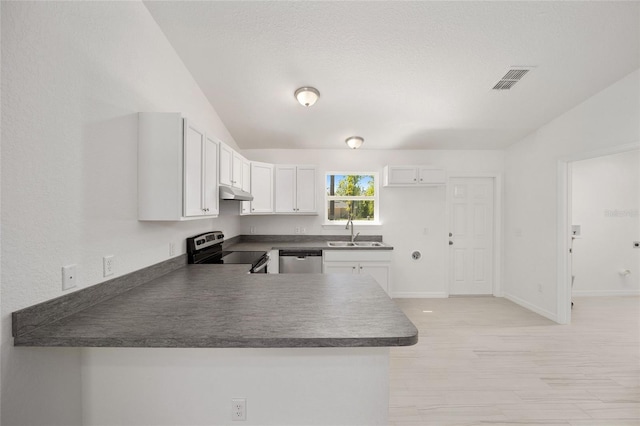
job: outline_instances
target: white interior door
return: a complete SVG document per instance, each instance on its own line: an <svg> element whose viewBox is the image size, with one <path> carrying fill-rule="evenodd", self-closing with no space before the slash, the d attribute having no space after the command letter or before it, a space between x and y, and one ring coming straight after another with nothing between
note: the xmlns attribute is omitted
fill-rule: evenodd
<svg viewBox="0 0 640 426"><path fill-rule="evenodd" d="M449 220L450 229L449 246L450 271L449 276L449 295L470 295L493 294L493 274L494 214L493 210L494 202L494 185L493 178L452 178L449 182L450 215Z"/></svg>

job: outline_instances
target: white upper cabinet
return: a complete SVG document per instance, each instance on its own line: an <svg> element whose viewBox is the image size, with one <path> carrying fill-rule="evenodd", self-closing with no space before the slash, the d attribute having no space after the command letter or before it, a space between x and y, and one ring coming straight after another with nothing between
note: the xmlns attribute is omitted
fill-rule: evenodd
<svg viewBox="0 0 640 426"><path fill-rule="evenodd" d="M410 184L412 185L417 183L418 176L418 172L416 167L404 166L387 166L384 170L384 185L391 184L403 185Z"/></svg>
<svg viewBox="0 0 640 426"><path fill-rule="evenodd" d="M265 213L274 213L274 165L272 164L256 162L251 162L251 191L254 198L250 203L250 214Z"/></svg>
<svg viewBox="0 0 640 426"><path fill-rule="evenodd" d="M303 213L310 213L317 214L316 201L316 170L315 166L275 165L275 212L292 214Z"/></svg>
<svg viewBox="0 0 640 426"><path fill-rule="evenodd" d="M235 187L241 189L243 188L243 162L248 162L244 157L224 143L220 143L220 179L219 177L220 184Z"/></svg>
<svg viewBox="0 0 640 426"><path fill-rule="evenodd" d="M219 183L222 185L232 186L233 174L232 175L233 165L233 155L234 151L230 147L223 143L220 143L220 158Z"/></svg>
<svg viewBox="0 0 640 426"><path fill-rule="evenodd" d="M203 179L204 169L203 157L205 144L205 134L196 127L192 123L185 119L184 122L184 216L195 216L203 214L204 209L203 204L203 191L204 183Z"/></svg>
<svg viewBox="0 0 640 426"><path fill-rule="evenodd" d="M214 217L218 215L218 143L197 126L177 113L139 113L138 164L138 220L153 220L172 221Z"/></svg>
<svg viewBox="0 0 640 426"><path fill-rule="evenodd" d="M218 153L218 145L216 141L206 135L189 121L184 118L184 177L184 217L219 215L218 203L217 165Z"/></svg>
<svg viewBox="0 0 640 426"><path fill-rule="evenodd" d="M446 174L445 170L435 168L428 166L384 166L384 181L383 186L421 186L444 185L446 182Z"/></svg>
<svg viewBox="0 0 640 426"><path fill-rule="evenodd" d="M205 134L205 141L203 147L203 161L204 165L203 176L203 192L204 208L206 209L207 215L219 215L219 201L218 178L218 164L219 146L218 142L213 139L209 136Z"/></svg>
<svg viewBox="0 0 640 426"><path fill-rule="evenodd" d="M232 161L232 177L231 186L241 189L243 188L243 163L249 163L240 154L233 150Z"/></svg>
<svg viewBox="0 0 640 426"><path fill-rule="evenodd" d="M251 162L245 159L242 162L242 190L246 192L251 193L252 182L251 181ZM241 214L250 214L251 210L251 201L240 201Z"/></svg>
<svg viewBox="0 0 640 426"><path fill-rule="evenodd" d="M296 172L296 207L298 213L317 213L316 200L316 170L315 166L298 166Z"/></svg>
<svg viewBox="0 0 640 426"><path fill-rule="evenodd" d="M419 167L418 171L419 177L418 184L437 185L442 185L446 183L446 174L445 170L426 167Z"/></svg>
<svg viewBox="0 0 640 426"><path fill-rule="evenodd" d="M295 213L296 205L296 167L292 166L276 165L275 170L275 211L279 213Z"/></svg>

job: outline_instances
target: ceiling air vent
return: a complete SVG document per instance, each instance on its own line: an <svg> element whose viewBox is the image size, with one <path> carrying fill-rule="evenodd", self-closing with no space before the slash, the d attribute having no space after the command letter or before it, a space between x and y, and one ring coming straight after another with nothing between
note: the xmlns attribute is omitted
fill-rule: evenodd
<svg viewBox="0 0 640 426"><path fill-rule="evenodd" d="M506 74L493 86L492 90L509 90L519 81L530 71L535 67L513 67L508 70Z"/></svg>

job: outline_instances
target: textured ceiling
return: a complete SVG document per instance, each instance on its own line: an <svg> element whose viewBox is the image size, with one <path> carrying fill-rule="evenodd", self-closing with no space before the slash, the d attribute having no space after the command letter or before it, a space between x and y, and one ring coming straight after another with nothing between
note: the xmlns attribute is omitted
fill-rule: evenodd
<svg viewBox="0 0 640 426"><path fill-rule="evenodd" d="M271 1L199 2L172 1L144 3L213 105L240 148L343 148L346 137L356 134L365 138L364 149L495 149L509 145L640 67L640 2L309 2L275 2ZM536 66L510 92L490 90L511 66ZM311 84L322 93L317 104L309 108L301 107L292 96L297 87Z"/></svg>

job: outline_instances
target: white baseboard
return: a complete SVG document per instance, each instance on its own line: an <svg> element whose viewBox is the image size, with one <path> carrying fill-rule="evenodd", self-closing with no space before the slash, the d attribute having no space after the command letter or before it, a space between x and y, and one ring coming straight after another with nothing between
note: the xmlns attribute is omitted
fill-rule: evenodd
<svg viewBox="0 0 640 426"><path fill-rule="evenodd" d="M392 292L392 298L447 298L448 294L445 292Z"/></svg>
<svg viewBox="0 0 640 426"><path fill-rule="evenodd" d="M579 297L583 297L612 296L640 296L640 289L626 289L624 290L572 290L572 296Z"/></svg>
<svg viewBox="0 0 640 426"><path fill-rule="evenodd" d="M525 308L534 312L555 322L558 322L557 318L557 314L551 312L547 310L534 305L516 296L506 293L503 296L507 299Z"/></svg>

